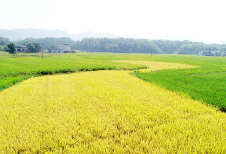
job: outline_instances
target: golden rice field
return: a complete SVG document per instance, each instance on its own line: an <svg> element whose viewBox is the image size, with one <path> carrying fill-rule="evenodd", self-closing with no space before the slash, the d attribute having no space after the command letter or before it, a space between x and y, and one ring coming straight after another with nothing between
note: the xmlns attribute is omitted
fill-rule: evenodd
<svg viewBox="0 0 226 154"><path fill-rule="evenodd" d="M83 72L71 74L61 75L46 76L29 79L0 92L0 153L108 153L226 153L226 115L215 108L203 104L197 101L188 98L139 79L137 77L130 75L131 71L98 71L94 72Z"/></svg>
<svg viewBox="0 0 226 154"><path fill-rule="evenodd" d="M141 69L138 71L143 72L148 72L160 70L167 69L175 69L192 68L197 68L197 66L195 66L184 64L175 63L163 62L146 61L129 60L113 60L111 61L118 62L127 63L136 64L145 65L149 68L145 69Z"/></svg>

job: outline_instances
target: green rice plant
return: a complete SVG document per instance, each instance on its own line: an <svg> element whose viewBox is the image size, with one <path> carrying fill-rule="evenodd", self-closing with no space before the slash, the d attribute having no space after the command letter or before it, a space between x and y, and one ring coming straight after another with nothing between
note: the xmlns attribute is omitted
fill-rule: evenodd
<svg viewBox="0 0 226 154"><path fill-rule="evenodd" d="M12 86L20 82L29 78L34 77L32 76L18 76L16 77L12 77L0 78L0 91Z"/></svg>
<svg viewBox="0 0 226 154"><path fill-rule="evenodd" d="M199 74L201 70L197 69L188 69L186 70L167 70L155 72L148 73L136 72L136 76L142 79L156 84L157 85L179 93L183 93L188 95L192 97L190 98L201 100L205 103L215 105L213 106L219 107L222 111L226 111L226 98L225 94L226 90L226 72L220 72L222 73L214 72L209 72L206 74Z"/></svg>

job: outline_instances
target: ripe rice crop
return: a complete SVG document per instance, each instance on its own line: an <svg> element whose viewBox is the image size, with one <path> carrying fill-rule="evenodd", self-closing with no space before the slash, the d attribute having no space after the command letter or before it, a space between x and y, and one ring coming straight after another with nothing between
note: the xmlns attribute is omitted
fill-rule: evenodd
<svg viewBox="0 0 226 154"><path fill-rule="evenodd" d="M46 76L29 79L0 92L0 153L42 153L46 152L61 153L226 153L226 115L215 108L203 104L189 98L159 87L130 75L128 71L98 71L94 72L85 72L63 75Z"/></svg>
<svg viewBox="0 0 226 154"><path fill-rule="evenodd" d="M197 68L197 66L195 66L184 64L175 63L163 62L146 61L142 61L130 60L113 60L116 62L120 62L125 63L136 64L145 65L149 68L145 69L139 69L139 72L149 72L158 70L169 69L176 69L193 68Z"/></svg>

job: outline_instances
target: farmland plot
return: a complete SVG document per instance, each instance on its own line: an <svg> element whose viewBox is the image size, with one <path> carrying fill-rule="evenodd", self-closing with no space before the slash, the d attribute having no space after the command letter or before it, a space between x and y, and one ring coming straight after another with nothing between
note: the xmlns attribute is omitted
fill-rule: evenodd
<svg viewBox="0 0 226 154"><path fill-rule="evenodd" d="M163 62L146 61L129 60L114 60L114 62L120 62L125 63L136 64L145 65L148 67L145 69L139 69L139 72L149 72L158 70L171 69L176 69L193 68L197 68L197 66L195 66L184 64L175 63Z"/></svg>
<svg viewBox="0 0 226 154"><path fill-rule="evenodd" d="M63 75L46 76L29 79L0 92L0 151L3 153L44 153L42 152L67 153L226 153L226 115L215 108L205 105L186 96L182 96L132 76L129 71L97 71L95 72L85 72Z"/></svg>

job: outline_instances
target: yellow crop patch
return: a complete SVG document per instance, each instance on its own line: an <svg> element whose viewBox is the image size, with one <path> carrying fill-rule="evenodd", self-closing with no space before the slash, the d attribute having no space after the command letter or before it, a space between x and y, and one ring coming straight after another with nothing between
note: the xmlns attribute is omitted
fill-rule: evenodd
<svg viewBox="0 0 226 154"><path fill-rule="evenodd" d="M156 86L132 76L126 71L98 71L96 72L86 72L63 75L46 76L29 79L0 92L0 153L42 153L46 152L61 153L226 153L226 115L197 101L192 100Z"/></svg>
<svg viewBox="0 0 226 154"><path fill-rule="evenodd" d="M169 69L176 69L191 68L195 68L198 66L194 66L185 64L174 63L164 62L158 62L148 61L144 61L128 60L113 60L116 62L129 63L133 64L137 64L144 65L148 67L147 69L139 69L139 71L144 72L149 72L158 70Z"/></svg>

